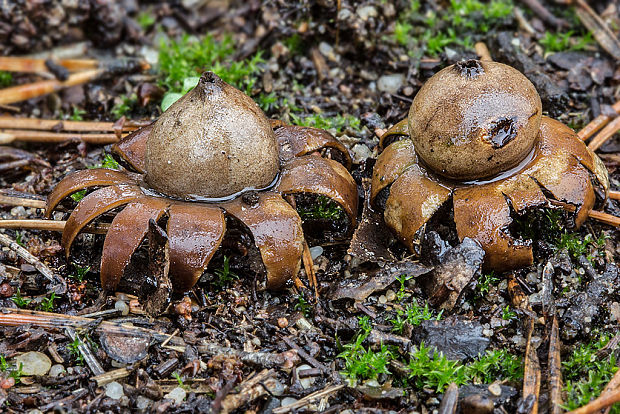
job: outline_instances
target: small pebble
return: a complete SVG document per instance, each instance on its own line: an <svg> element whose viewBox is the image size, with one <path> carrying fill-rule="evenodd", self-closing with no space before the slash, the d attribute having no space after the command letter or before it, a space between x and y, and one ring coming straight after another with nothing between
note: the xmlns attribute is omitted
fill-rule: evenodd
<svg viewBox="0 0 620 414"><path fill-rule="evenodd" d="M175 401L175 404L181 404L184 400L186 396L186 392L183 388L179 387L176 387L163 397L166 398L171 399Z"/></svg>
<svg viewBox="0 0 620 414"><path fill-rule="evenodd" d="M43 375L47 374L50 369L52 364L50 358L44 354L39 352L32 351L20 355L16 357L16 365L22 364L22 370L23 374L27 376L34 375Z"/></svg>
<svg viewBox="0 0 620 414"><path fill-rule="evenodd" d="M501 386L500 385L496 383L493 383L489 385L488 389L491 394L497 397L501 396L502 392Z"/></svg>
<svg viewBox="0 0 620 414"><path fill-rule="evenodd" d="M382 296L379 296L378 300L380 304L384 304L387 303L387 297L384 295L380 295Z"/></svg>
<svg viewBox="0 0 620 414"><path fill-rule="evenodd" d="M281 400L281 406L284 407L288 405L290 405L298 401L297 399L290 397L286 397Z"/></svg>
<svg viewBox="0 0 620 414"><path fill-rule="evenodd" d="M55 364L51 366L51 367L48 374L50 377L58 377L67 372L62 364Z"/></svg>
<svg viewBox="0 0 620 414"><path fill-rule="evenodd" d="M296 325L300 330L309 330L313 329L313 327L311 323L304 317L302 317L297 320Z"/></svg>
<svg viewBox="0 0 620 414"><path fill-rule="evenodd" d="M369 6L364 6L357 9L356 12L360 18L364 21L367 21L369 18L374 17L376 18L378 15L377 9L375 7L368 5Z"/></svg>
<svg viewBox="0 0 620 414"><path fill-rule="evenodd" d="M122 385L115 381L114 381L105 385L105 395L110 398L117 400L119 400L124 394L123 388Z"/></svg>
<svg viewBox="0 0 620 414"><path fill-rule="evenodd" d="M391 302L395 300L396 298L396 293L392 290L391 289L386 292L386 296L387 300Z"/></svg>
<svg viewBox="0 0 620 414"><path fill-rule="evenodd" d="M285 328L287 327L289 323L287 318L283 317L279 317L277 321L279 327L281 328Z"/></svg>
<svg viewBox="0 0 620 414"><path fill-rule="evenodd" d="M139 410L146 410L150 407L153 402L152 400L143 396L138 396L136 399L136 408Z"/></svg>
<svg viewBox="0 0 620 414"><path fill-rule="evenodd" d="M393 94L397 93L400 88L404 83L405 79L404 75L400 74L392 74L390 75L384 75L379 78L377 82L377 87L379 91Z"/></svg>
<svg viewBox="0 0 620 414"><path fill-rule="evenodd" d="M118 312L119 310L123 316L127 316L129 313L129 306L124 302L125 301L119 300L115 302L115 308Z"/></svg>
<svg viewBox="0 0 620 414"><path fill-rule="evenodd" d="M373 155L372 152L367 145L363 144L355 144L351 150L353 161L356 163L361 163L369 158L372 158Z"/></svg>
<svg viewBox="0 0 620 414"><path fill-rule="evenodd" d="M312 259L312 260L316 260L319 256L323 254L324 249L320 246L314 246L309 249Z"/></svg>

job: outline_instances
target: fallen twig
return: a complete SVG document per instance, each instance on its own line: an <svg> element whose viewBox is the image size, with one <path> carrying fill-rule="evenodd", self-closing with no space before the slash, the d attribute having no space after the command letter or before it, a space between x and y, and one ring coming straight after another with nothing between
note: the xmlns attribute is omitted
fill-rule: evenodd
<svg viewBox="0 0 620 414"><path fill-rule="evenodd" d="M103 375L105 372L96 357L92 353L89 346L82 341L76 334L75 330L68 326L65 330L66 334L70 337L72 341L77 342L77 349L81 354L85 362L91 370L95 376Z"/></svg>
<svg viewBox="0 0 620 414"><path fill-rule="evenodd" d="M549 369L549 392L551 408L550 413L553 414L559 414L563 412L562 405L562 388L561 365L561 354L560 356L561 344L559 334L557 316L554 316L551 327L549 346L549 359L548 363Z"/></svg>
<svg viewBox="0 0 620 414"><path fill-rule="evenodd" d="M592 414L600 412L603 409L609 407L614 404L620 402L620 387L616 387L615 389L607 393L603 393L596 399L590 402L584 406L570 412L567 414ZM614 377L618 376L618 372Z"/></svg>
<svg viewBox="0 0 620 414"><path fill-rule="evenodd" d="M563 19L555 17L552 13L547 10L538 0L522 0L522 2L532 10L539 17L544 21L549 24L556 28L568 27L569 25L567 21Z"/></svg>
<svg viewBox="0 0 620 414"><path fill-rule="evenodd" d="M307 361L311 365L316 368L321 370L324 373L329 373L329 369L323 364L311 356L295 343L294 341L287 337L282 337L283 341L292 349L296 350L300 357Z"/></svg>
<svg viewBox="0 0 620 414"><path fill-rule="evenodd" d="M340 385L328 386L323 389L308 395L304 397L297 401L282 407L275 408L273 411L274 414L283 414L298 410L299 409L308 405L314 401L327 397L339 391L345 387L345 385Z"/></svg>
<svg viewBox="0 0 620 414"><path fill-rule="evenodd" d="M94 328L95 331L102 331L110 334L125 335L129 337L149 338L158 342L162 342L170 337L168 334L153 330L124 323L120 323L112 321L105 321L77 316L35 311L23 309L5 308L0 308L0 326L16 326L29 325L50 329L64 329L68 327L76 329ZM182 338L174 337L169 341L176 346L180 346L184 347L186 345Z"/></svg>
<svg viewBox="0 0 620 414"><path fill-rule="evenodd" d="M527 341L524 364L523 395L523 401L533 400L530 407L529 414L538 414L538 404L540 392L541 378L541 371L537 353L535 348L532 343L532 339L534 328L534 319L529 317L529 323Z"/></svg>
<svg viewBox="0 0 620 414"><path fill-rule="evenodd" d="M61 276L56 274L43 263L15 241L5 234L0 233L0 243L12 250L20 257L33 266L45 277L52 283L59 283L66 291L66 282Z"/></svg>
<svg viewBox="0 0 620 414"><path fill-rule="evenodd" d="M595 11L583 0L576 0L575 3L577 7L575 8L577 16L586 28L591 31L594 37L602 48L610 54L616 61L620 61L620 42L615 35Z"/></svg>
<svg viewBox="0 0 620 414"><path fill-rule="evenodd" d="M22 229L55 231L62 232L66 224L66 221L57 220L35 219L18 219L14 220L0 220L0 228ZM105 223L99 223L94 225L92 224L87 226L81 231L83 232L95 234L106 234L111 224Z"/></svg>
<svg viewBox="0 0 620 414"><path fill-rule="evenodd" d="M27 207L32 208L45 209L46 203L44 200L40 200L21 197L16 197L0 194L0 205L19 206Z"/></svg>
<svg viewBox="0 0 620 414"><path fill-rule="evenodd" d="M25 72L29 73L44 72L48 72L49 70L46 62L48 59L39 58L4 56L0 56L0 70L14 72ZM72 72L92 69L96 69L100 66L100 61L93 59L60 59L53 62Z"/></svg>
<svg viewBox="0 0 620 414"><path fill-rule="evenodd" d="M115 132L119 126L123 132L129 132L151 123L151 120L139 121L128 120L119 125L112 122L86 121L65 121L49 119L27 118L20 118L4 116L0 116L0 128L25 129L50 131L59 132Z"/></svg>
<svg viewBox="0 0 620 414"><path fill-rule="evenodd" d="M438 414L452 414L456 413L458 402L459 392L458 387L455 383L451 383L446 390L443 395L441 403L438 410Z"/></svg>
<svg viewBox="0 0 620 414"><path fill-rule="evenodd" d="M266 368L280 368L289 369L296 365L300 360L295 351L287 351L277 354L266 352L252 352L240 351L233 348L222 346L216 343L204 341L197 344L197 352L211 356L224 355L232 355L236 356L243 362L249 364Z"/></svg>
<svg viewBox="0 0 620 414"><path fill-rule="evenodd" d="M597 150L599 148L613 136L620 128L620 115L610 122L592 139L588 145L588 148L593 151Z"/></svg>
<svg viewBox="0 0 620 414"><path fill-rule="evenodd" d="M216 413L218 408L219 408L221 414L226 414L233 411L269 392L275 391L278 385L274 377L276 371L270 370L264 370L241 383L238 388L238 392L229 394L220 402L220 407L212 407Z"/></svg>
<svg viewBox="0 0 620 414"><path fill-rule="evenodd" d="M477 42L474 46L476 54L479 56L481 61L493 61L491 55L487 46L484 42Z"/></svg>
<svg viewBox="0 0 620 414"><path fill-rule="evenodd" d="M96 381L98 386L103 386L111 382L124 378L128 377L131 371L126 368L121 368L103 373L90 378L95 381Z"/></svg>
<svg viewBox="0 0 620 414"><path fill-rule="evenodd" d="M578 136L584 141L588 139L607 124L612 118L612 117L604 114L600 114L577 133ZM620 114L620 101L619 101L612 105L612 109L618 114Z"/></svg>
<svg viewBox="0 0 620 414"><path fill-rule="evenodd" d="M119 141L119 137L115 134L111 133L95 133L91 134L75 133L61 133L30 130L8 129L0 129L0 144L5 145L16 141L27 142L52 143L60 143L75 140L79 140L90 144L105 145L115 143Z"/></svg>

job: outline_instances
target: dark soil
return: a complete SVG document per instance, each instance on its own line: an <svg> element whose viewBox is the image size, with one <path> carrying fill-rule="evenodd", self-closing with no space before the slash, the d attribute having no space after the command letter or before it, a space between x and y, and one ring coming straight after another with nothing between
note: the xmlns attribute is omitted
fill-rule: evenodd
<svg viewBox="0 0 620 414"><path fill-rule="evenodd" d="M103 236L81 235L67 263L55 231L2 230L65 279L68 287L49 304L52 289L58 289L8 247L0 250L0 307L51 311L58 315L56 326L0 326L0 352L10 367L0 367L0 405L4 412L219 412L431 412L438 409L447 383L426 382L406 365L422 343L443 352L449 359L468 364L486 351L501 350L523 359L528 343L536 348L542 374L540 412L547 412L551 320L558 316L562 359L568 361L577 348L619 335L620 317L619 232L590 219L580 230L567 229L564 214L533 212L510 229L534 240L535 265L506 274L489 274L480 268L481 251L475 243L457 245L448 211L442 211L429 226L419 264L384 230L371 230L390 248L373 258L348 255L350 238L341 238L345 223L306 222L319 284L317 300L310 290L299 292L291 285L277 292L260 289L262 273L256 270L256 250L246 229L239 224L193 290L162 305L148 303L159 298L140 280L111 296L101 290L98 269ZM350 150L354 160L353 174L363 194L378 152L378 138L386 128L405 118L413 97L427 79L446 65L477 56L468 43L451 43L435 56L419 43L400 44L393 35L411 8L407 1L352 1L344 0L260 1L198 0L155 2L132 0L50 1L0 4L0 55L36 54L86 41L85 56L100 58L155 56L163 36L232 35L236 51L229 59L241 61L261 51L263 60L251 95L258 101L272 92L277 99L266 110L269 117L291 123L319 113L322 118L349 117L344 126L330 129ZM473 25L456 36L486 43L494 59L524 72L541 93L544 112L578 130L601 113L609 114L620 95L620 67L593 40L582 50L544 54L543 33L557 30L519 3L527 27L510 13L492 24L486 34ZM157 63L150 72L118 75L0 108L4 116L64 119L77 113L85 120L117 120L120 112L112 112L130 96L127 119L154 119L162 112ZM107 149L74 141L62 144L16 144L0 148L0 161L29 160L16 167L0 169L1 194L46 196L66 173L102 162ZM460 409L487 412L489 398L496 412L529 412L519 375L512 377L487 367L490 377L460 386ZM362 334L364 353L382 355L382 347L389 347L385 371L353 378L341 353ZM47 354L59 375L21 376L19 383L7 385L13 357L32 350ZM598 151L609 170L612 189L619 189L618 133ZM393 320L414 304L436 316L443 310L438 321L408 321L396 332ZM430 14L444 15L450 2L423 2L412 24L422 26ZM42 218L41 209L3 206L0 210L1 219ZM571 9L546 1L551 13L568 21L577 38L584 30ZM133 262L134 267L162 259L154 239ZM326 392L296 410L277 410L321 390ZM613 338L596 358L609 362L619 350ZM618 19L604 2L594 4L611 28ZM463 283L456 293L437 289L438 279ZM62 315L91 317L94 322L79 326ZM37 76L15 73L11 84L28 83ZM609 199L603 210L620 217L620 205ZM231 276L223 282L220 271L229 259ZM532 337L527 338L531 319L536 322ZM585 368L602 374L601 364ZM122 322L144 329L118 328ZM174 394L186 394L182 402L175 403ZM76 332L86 345L77 348ZM101 379L101 371L119 376ZM447 32L450 22L436 23ZM588 374L571 378L588 382ZM162 277L156 268L148 277ZM148 311L163 308L153 316Z"/></svg>

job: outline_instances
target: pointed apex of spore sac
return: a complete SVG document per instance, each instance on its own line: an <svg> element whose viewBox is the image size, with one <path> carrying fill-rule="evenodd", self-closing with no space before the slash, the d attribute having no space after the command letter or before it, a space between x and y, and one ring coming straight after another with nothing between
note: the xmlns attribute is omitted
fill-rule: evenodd
<svg viewBox="0 0 620 414"><path fill-rule="evenodd" d="M469 79L474 79L484 73L484 69L480 61L475 59L468 59L470 60L461 61L457 62L454 67L460 75Z"/></svg>
<svg viewBox="0 0 620 414"><path fill-rule="evenodd" d="M209 95L221 90L226 85L219 76L213 72L209 71L205 71L201 76L198 84L196 89L197 89L201 98L204 99Z"/></svg>

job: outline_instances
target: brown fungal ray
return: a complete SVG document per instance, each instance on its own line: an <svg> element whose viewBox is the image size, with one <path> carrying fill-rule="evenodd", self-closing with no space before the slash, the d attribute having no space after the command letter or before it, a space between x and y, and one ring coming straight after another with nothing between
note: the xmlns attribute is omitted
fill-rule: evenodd
<svg viewBox="0 0 620 414"><path fill-rule="evenodd" d="M579 162L583 166L595 176L601 193L602 203L606 201L609 191L609 180L607 170L598 156L588 148L585 144L572 129L558 121L547 117L543 117L540 130L542 151L545 153L551 152L553 147L558 145L567 153L575 157Z"/></svg>
<svg viewBox="0 0 620 414"><path fill-rule="evenodd" d="M70 215L65 225L61 240L62 245L68 258L70 253L70 249L73 242L78 233L96 217L114 208L131 202L145 195L138 186L120 184L99 189L84 197Z"/></svg>
<svg viewBox="0 0 620 414"><path fill-rule="evenodd" d="M548 201L538 184L529 176L523 174L519 174L504 180L489 184L489 188L495 186L497 192L502 194L510 200L510 204L516 212L523 213L529 209L542 206L548 204Z"/></svg>
<svg viewBox="0 0 620 414"><path fill-rule="evenodd" d="M571 204L576 207L575 226L579 227L587 218L594 205L596 198L591 179L591 173L585 164L579 161L578 143L574 143L573 138L562 133L565 128L561 128L558 134L558 122L545 119L541 128L539 141L536 147L534 157L522 173L531 176L539 185L550 193L557 200ZM590 165L594 166L594 161L590 160ZM588 160L586 155L583 160Z"/></svg>
<svg viewBox="0 0 620 414"><path fill-rule="evenodd" d="M100 186L105 186L121 184L135 184L135 180L124 172L108 169L99 168L101 169L91 169L76 171L69 175L59 182L47 198L45 217L49 218L52 212L63 199L71 194L86 188Z"/></svg>
<svg viewBox="0 0 620 414"><path fill-rule="evenodd" d="M253 235L254 241L260 252L267 274L267 288L272 289L280 288L299 272L304 240L301 219L296 212L280 195L270 192L259 194L259 198L256 204L248 205L241 199L237 199L224 205L225 210L247 225Z"/></svg>
<svg viewBox="0 0 620 414"><path fill-rule="evenodd" d="M472 238L480 242L486 253L485 258L485 268L501 271L532 265L533 257L532 247L526 243L520 243L508 233L508 227L512 221L510 214L510 209L503 194L498 189L496 183L459 188L454 191L453 198L454 218L459 239L462 240L466 237Z"/></svg>
<svg viewBox="0 0 620 414"><path fill-rule="evenodd" d="M175 291L187 291L193 287L207 267L209 262L221 244L226 229L224 213L220 208L204 204L175 203L169 209L169 215L167 230L169 240L170 278Z"/></svg>
<svg viewBox="0 0 620 414"><path fill-rule="evenodd" d="M284 194L307 193L323 195L338 203L346 211L351 223L351 228L355 226L358 198L357 185L345 167L335 161L315 156L309 155L293 159L284 166L276 190Z"/></svg>
<svg viewBox="0 0 620 414"><path fill-rule="evenodd" d="M374 167L372 175L370 200L372 204L377 196L382 190L390 185L411 165L417 163L417 158L415 154L415 150L412 141L407 139L395 142L387 147L378 157Z"/></svg>
<svg viewBox="0 0 620 414"><path fill-rule="evenodd" d="M389 145L393 142L392 138L396 136L409 136L409 127L408 120L407 118L394 125L385 132L380 138L379 147L384 148Z"/></svg>
<svg viewBox="0 0 620 414"><path fill-rule="evenodd" d="M100 272L101 282L104 289L111 290L115 289L123 275L126 267L130 262L132 256L138 248L148 232L150 219L159 220L164 214L169 202L164 199L152 197L143 197L129 204L115 216L106 235L102 252Z"/></svg>
<svg viewBox="0 0 620 414"><path fill-rule="evenodd" d="M384 218L389 227L396 233L404 244L413 252L415 251L416 234L445 202L450 198L453 190L428 178L418 165L413 165L402 174L393 184L384 211Z"/></svg>
<svg viewBox="0 0 620 414"><path fill-rule="evenodd" d="M150 124L135 131L130 134L117 143L113 144L111 151L118 156L131 167L136 171L143 174L146 172L146 145L150 134L153 128L153 124Z"/></svg>
<svg viewBox="0 0 620 414"><path fill-rule="evenodd" d="M275 130L275 135L280 148L279 152L281 163L288 161L295 157L307 155L313 152L328 148L336 149L340 154L347 169L351 169L352 160L348 151L345 146L328 132L317 128L287 125L283 125Z"/></svg>

